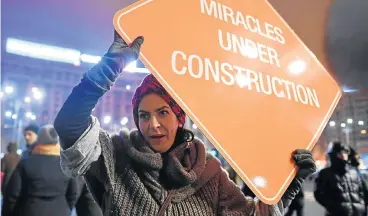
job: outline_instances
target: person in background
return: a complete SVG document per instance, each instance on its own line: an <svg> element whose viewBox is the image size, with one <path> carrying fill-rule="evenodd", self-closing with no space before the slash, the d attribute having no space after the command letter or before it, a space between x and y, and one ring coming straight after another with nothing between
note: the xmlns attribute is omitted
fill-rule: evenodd
<svg viewBox="0 0 368 216"><path fill-rule="evenodd" d="M349 162L352 167L357 170L358 174L359 174L363 181L366 181L365 177L362 174L359 168L361 165L361 157L359 153L355 148L351 147L350 146L349 161Z"/></svg>
<svg viewBox="0 0 368 216"><path fill-rule="evenodd" d="M77 201L75 205L77 216L103 216L102 210L99 206L95 201L90 191L89 190L87 185L84 179L84 177L80 177L78 178L79 186L79 193Z"/></svg>
<svg viewBox="0 0 368 216"><path fill-rule="evenodd" d="M315 181L315 189L314 194L316 201L322 205L326 210L326 215L331 216L364 216L365 214L367 202L367 192L362 180L359 175L356 169L349 166L349 155L350 151L348 146L340 142L334 142L331 151L328 153L331 165L321 170Z"/></svg>
<svg viewBox="0 0 368 216"><path fill-rule="evenodd" d="M1 192L4 193L4 189L7 182L8 182L13 171L15 169L19 162L21 158L21 157L18 153L17 155L18 146L16 142L10 142L7 147L7 149L8 153L1 159L1 172L5 173L4 174L1 184Z"/></svg>
<svg viewBox="0 0 368 216"><path fill-rule="evenodd" d="M30 156L26 158L22 158L5 188L4 193L2 211L2 216L68 216L73 208L77 199L78 193L78 184L77 180L66 177L63 173L60 167L60 148L58 135L52 125L46 125L40 128L38 134L37 145L34 147Z"/></svg>
<svg viewBox="0 0 368 216"><path fill-rule="evenodd" d="M37 138L37 134L39 129L38 125L34 124L31 124L24 128L24 137L26 144L26 148L22 153L22 158L26 158L30 155L32 151L35 146L34 144L36 143Z"/></svg>
<svg viewBox="0 0 368 216"><path fill-rule="evenodd" d="M99 121L91 115L92 110L96 105L98 101L114 84L126 65L136 60L144 37L138 37L129 45L115 32L115 39L108 51L96 65L86 73L80 83L75 87L57 115L54 124L61 139L62 148L61 165L65 175L75 177L84 176L88 182L89 188L100 205L105 216L138 215L156 215L160 216L169 215L185 216L200 215L207 216L220 215L248 215L281 216L301 187L302 182L315 170L315 164L310 152L305 150L297 150L289 155L299 168L295 178L278 203L274 205L268 205L258 200L243 195L240 189L231 181L218 160L206 152L203 142L195 138L193 132L184 128L186 115L181 108L156 79L152 74L146 76L135 92L132 101L134 122L138 129L130 132L122 132L118 135L110 135L100 127Z"/></svg>
<svg viewBox="0 0 368 216"><path fill-rule="evenodd" d="M357 171L359 175L362 180L363 186L365 191L368 191L368 187L367 184L366 179L362 173L361 172L359 168L361 164L361 158L359 153L355 148L351 147L350 148L349 161L351 166ZM365 213L364 215L368 215L368 208L366 204ZM368 193L364 194L367 196L368 196ZM368 198L365 199L368 200Z"/></svg>

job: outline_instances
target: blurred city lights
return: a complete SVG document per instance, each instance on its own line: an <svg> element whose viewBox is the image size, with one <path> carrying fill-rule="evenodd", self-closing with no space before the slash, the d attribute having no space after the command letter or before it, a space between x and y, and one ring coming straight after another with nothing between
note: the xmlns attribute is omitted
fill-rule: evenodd
<svg viewBox="0 0 368 216"><path fill-rule="evenodd" d="M39 88L35 87L33 87L32 90L33 95L34 99L39 100L43 98L43 94L40 90Z"/></svg>
<svg viewBox="0 0 368 216"><path fill-rule="evenodd" d="M80 57L80 60L83 62L96 64L97 63L101 60L101 56L95 56L86 54L82 54Z"/></svg>
<svg viewBox="0 0 368 216"><path fill-rule="evenodd" d="M198 128L196 124L193 124L192 127L193 129L197 129Z"/></svg>
<svg viewBox="0 0 368 216"><path fill-rule="evenodd" d="M129 72L144 73L150 73L148 69L144 68L138 68L137 65L137 61L133 61L124 68L124 71Z"/></svg>
<svg viewBox="0 0 368 216"><path fill-rule="evenodd" d="M83 54L78 50L53 46L21 40L13 38L8 38L6 42L6 51L13 54L35 58L52 61L54 61L72 64L78 67L82 62L94 64L98 63L102 57L88 54ZM124 71L128 72L145 73L150 73L148 69L139 67L137 67L137 63L138 62L134 61L126 67Z"/></svg>
<svg viewBox="0 0 368 216"><path fill-rule="evenodd" d="M104 124L106 124L110 123L111 119L111 116L105 116L103 120Z"/></svg>
<svg viewBox="0 0 368 216"><path fill-rule="evenodd" d="M1 99L4 95L4 93L2 92L0 92L0 97Z"/></svg>
<svg viewBox="0 0 368 216"><path fill-rule="evenodd" d="M24 100L26 103L30 103L31 102L31 98L27 96L27 98L26 96Z"/></svg>
<svg viewBox="0 0 368 216"><path fill-rule="evenodd" d="M359 90L350 87L344 86L342 86L342 91L345 93L353 93L358 91Z"/></svg>
<svg viewBox="0 0 368 216"><path fill-rule="evenodd" d="M130 85L126 85L126 89L129 90L131 89L131 86Z"/></svg>
<svg viewBox="0 0 368 216"><path fill-rule="evenodd" d="M33 116L32 112L27 112L26 115L27 118L31 118Z"/></svg>
<svg viewBox="0 0 368 216"><path fill-rule="evenodd" d="M352 124L353 123L353 119L349 118L348 120L347 118L347 123Z"/></svg>
<svg viewBox="0 0 368 216"><path fill-rule="evenodd" d="M17 119L17 115L16 114L12 114L11 118L13 119Z"/></svg>
<svg viewBox="0 0 368 216"><path fill-rule="evenodd" d="M362 125L360 126L364 125L364 121L360 121L362 120L358 121L358 125Z"/></svg>
<svg viewBox="0 0 368 216"><path fill-rule="evenodd" d="M128 123L128 119L129 118L125 117L123 118L122 118L121 122L120 122L123 126L127 124Z"/></svg>
<svg viewBox="0 0 368 216"><path fill-rule="evenodd" d="M30 57L47 60L74 64L75 62L79 62L80 58L80 51L74 49L70 49L53 46L25 41L13 38L8 38L6 42L6 52L10 53Z"/></svg>
<svg viewBox="0 0 368 216"><path fill-rule="evenodd" d="M11 86L6 86L5 89L5 93L10 94L12 94L14 92L14 88Z"/></svg>
<svg viewBox="0 0 368 216"><path fill-rule="evenodd" d="M10 117L12 116L12 112L10 111L6 111L5 114L5 116L9 118Z"/></svg>
<svg viewBox="0 0 368 216"><path fill-rule="evenodd" d="M22 149L18 149L17 152L18 155L21 155L23 151Z"/></svg>
<svg viewBox="0 0 368 216"><path fill-rule="evenodd" d="M330 121L329 124L332 128L333 127L336 125L335 121Z"/></svg>
<svg viewBox="0 0 368 216"><path fill-rule="evenodd" d="M361 134L366 134L368 132L365 130L361 130Z"/></svg>
<svg viewBox="0 0 368 216"><path fill-rule="evenodd" d="M345 127L347 125L345 123L341 123L341 127Z"/></svg>

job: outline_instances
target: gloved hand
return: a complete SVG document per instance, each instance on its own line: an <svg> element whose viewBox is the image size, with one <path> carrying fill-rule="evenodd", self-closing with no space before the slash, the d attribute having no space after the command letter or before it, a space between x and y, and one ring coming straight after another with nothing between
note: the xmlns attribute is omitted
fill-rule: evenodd
<svg viewBox="0 0 368 216"><path fill-rule="evenodd" d="M302 185L305 180L308 176L312 174L316 171L316 167L315 162L310 151L302 149L298 149L293 153L292 158L294 161L297 167L297 172L295 177L284 194L282 198L283 205L285 208L290 205L290 204L297 194L298 194L302 187Z"/></svg>
<svg viewBox="0 0 368 216"><path fill-rule="evenodd" d="M115 30L114 35L114 41L108 50L106 54L102 57L101 61L89 70L84 76L89 82L105 91L109 90L125 67L130 63L137 60L140 52L140 48L143 43L144 39L142 36L137 37L129 46Z"/></svg>

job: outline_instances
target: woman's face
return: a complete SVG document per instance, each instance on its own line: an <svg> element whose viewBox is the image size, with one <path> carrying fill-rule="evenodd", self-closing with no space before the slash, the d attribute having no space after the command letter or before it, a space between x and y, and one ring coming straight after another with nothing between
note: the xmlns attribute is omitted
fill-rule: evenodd
<svg viewBox="0 0 368 216"><path fill-rule="evenodd" d="M149 144L153 150L162 153L168 151L174 142L179 124L178 119L164 99L157 95L152 93L147 95L143 97L139 105L138 110L139 128L144 138Z"/></svg>

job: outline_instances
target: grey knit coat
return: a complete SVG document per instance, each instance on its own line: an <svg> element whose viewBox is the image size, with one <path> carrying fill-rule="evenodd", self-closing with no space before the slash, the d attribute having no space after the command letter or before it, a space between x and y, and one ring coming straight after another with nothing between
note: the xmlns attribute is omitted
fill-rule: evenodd
<svg viewBox="0 0 368 216"><path fill-rule="evenodd" d="M206 154L205 148L202 142L196 139L189 143L184 143L176 147L165 156L154 152L141 137L138 131L111 136L100 128L98 120L92 116L91 123L89 127L76 142L72 147L61 151L61 166L64 173L68 176L76 177L81 175L92 176L103 186L103 196L98 198L105 215L114 216L130 215L189 216L198 215L202 216L223 215L244 215L281 216L285 212L281 201L276 205L267 205L256 199L244 196L239 188L229 179L227 174L220 166L220 162L210 154ZM94 192L93 183L89 183L93 193Z"/></svg>

